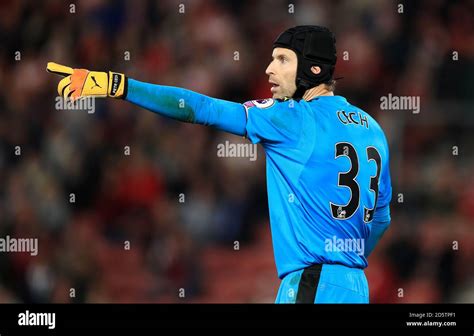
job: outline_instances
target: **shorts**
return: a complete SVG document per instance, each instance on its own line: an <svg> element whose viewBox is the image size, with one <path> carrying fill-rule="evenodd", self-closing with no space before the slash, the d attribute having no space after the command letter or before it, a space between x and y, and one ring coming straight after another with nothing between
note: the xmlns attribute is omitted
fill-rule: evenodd
<svg viewBox="0 0 474 336"><path fill-rule="evenodd" d="M282 279L275 303L369 303L369 292L368 283L363 269L353 268L338 264L316 264L304 269L292 272L288 274Z"/></svg>

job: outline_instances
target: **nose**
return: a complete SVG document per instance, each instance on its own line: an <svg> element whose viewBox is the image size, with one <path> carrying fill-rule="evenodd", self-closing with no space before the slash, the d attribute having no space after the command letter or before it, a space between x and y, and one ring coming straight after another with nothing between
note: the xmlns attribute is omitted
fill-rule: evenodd
<svg viewBox="0 0 474 336"><path fill-rule="evenodd" d="M274 75L273 69L272 66L273 62L271 62L267 67L265 71L266 75L271 76L269 75Z"/></svg>

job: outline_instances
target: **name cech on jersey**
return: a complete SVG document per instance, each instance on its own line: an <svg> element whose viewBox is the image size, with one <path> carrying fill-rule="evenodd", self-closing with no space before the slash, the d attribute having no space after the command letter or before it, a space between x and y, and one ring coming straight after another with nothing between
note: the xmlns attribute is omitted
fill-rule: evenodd
<svg viewBox="0 0 474 336"><path fill-rule="evenodd" d="M369 123L367 117L362 115L362 113L358 112L347 112L343 110L338 110L336 113L339 120L342 124L347 125L358 125L365 126L368 130L369 126Z"/></svg>

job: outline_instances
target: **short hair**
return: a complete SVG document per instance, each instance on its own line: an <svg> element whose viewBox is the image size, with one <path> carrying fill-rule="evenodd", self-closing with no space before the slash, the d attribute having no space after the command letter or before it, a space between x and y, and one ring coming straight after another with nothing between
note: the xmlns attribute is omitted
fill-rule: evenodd
<svg viewBox="0 0 474 336"><path fill-rule="evenodd" d="M333 92L335 91L336 87L336 82L337 84L336 80L332 79L327 82L323 84L325 85L325 86L328 91Z"/></svg>

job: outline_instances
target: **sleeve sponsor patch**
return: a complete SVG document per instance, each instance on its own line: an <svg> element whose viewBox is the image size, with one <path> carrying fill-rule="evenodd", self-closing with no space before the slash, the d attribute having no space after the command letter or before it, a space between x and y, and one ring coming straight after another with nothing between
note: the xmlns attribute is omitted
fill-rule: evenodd
<svg viewBox="0 0 474 336"><path fill-rule="evenodd" d="M274 105L275 102L276 101L270 98L269 99L265 99L255 100L248 101L243 104L246 109L253 107L255 107L263 109L268 108Z"/></svg>

